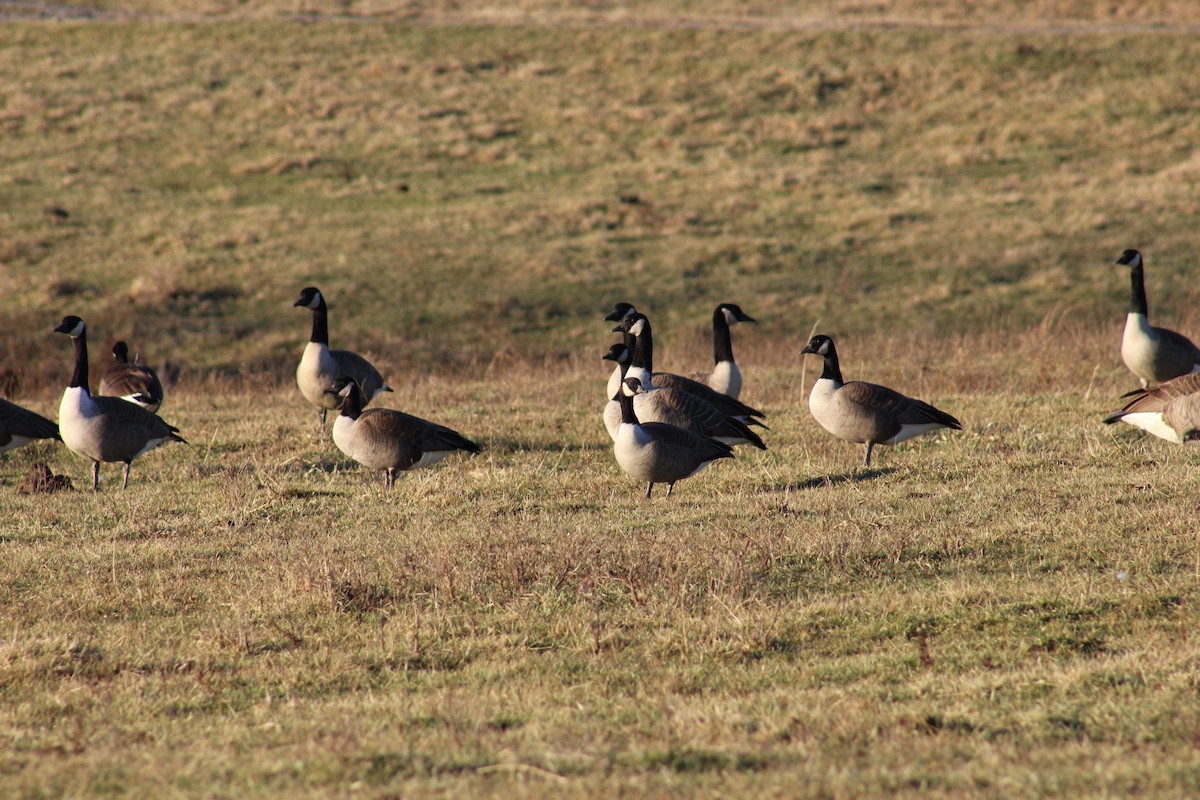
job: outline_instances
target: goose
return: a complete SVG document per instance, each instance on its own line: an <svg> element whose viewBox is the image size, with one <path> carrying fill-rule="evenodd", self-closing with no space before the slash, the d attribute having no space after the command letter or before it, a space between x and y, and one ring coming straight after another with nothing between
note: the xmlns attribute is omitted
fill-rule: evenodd
<svg viewBox="0 0 1200 800"><path fill-rule="evenodd" d="M748 424L766 428L765 424L759 421L765 414L735 398L717 391L709 386L694 379L670 373L652 372L653 383L659 388L677 388L701 398L723 413L736 418ZM637 337L626 330L626 319L632 325L639 312L629 303L618 303L605 320L621 322L611 331L624 333L624 342L631 352L635 350ZM607 386L606 399L614 398L619 389L623 372L618 364L610 376ZM644 343L644 357L648 370L653 370L653 344L652 335L648 335Z"/></svg>
<svg viewBox="0 0 1200 800"><path fill-rule="evenodd" d="M650 499L654 483L668 483L667 498L671 495L675 482L696 474L714 460L735 457L731 447L719 441L667 424L652 422L641 423L635 409L635 397L644 394L644 388L639 378L631 377L624 380L617 399L621 415L619 430L614 440L614 453L618 464L629 476L647 483L645 498Z"/></svg>
<svg viewBox="0 0 1200 800"><path fill-rule="evenodd" d="M634 346L628 364L618 364L618 368L626 371L627 377L637 377L642 388L634 401L640 419L674 425L696 433L715 438L728 444L751 444L760 449L767 449L761 438L742 420L724 413L701 397L674 386L658 387L654 385L648 367L652 345L652 333L648 319L640 313L624 318L621 328L634 336ZM605 410L605 419L610 435L614 436L619 424L619 407L610 401Z"/></svg>
<svg viewBox="0 0 1200 800"><path fill-rule="evenodd" d="M353 377L358 385L366 406L379 392L392 391L375 367L362 356L349 351L330 349L328 343L328 314L325 299L318 289L310 286L303 289L293 306L307 308L313 311L313 323L311 335L296 372L297 383L304 398L319 409L321 432L325 431L327 410L339 408L337 398L327 392L341 376Z"/></svg>
<svg viewBox="0 0 1200 800"><path fill-rule="evenodd" d="M1142 255L1136 249L1126 249L1115 264L1131 267L1131 298L1122 340L1121 355L1126 366L1139 380L1143 388L1200 370L1200 349L1188 338L1170 329L1152 326L1148 322L1148 310L1144 284L1144 264Z"/></svg>
<svg viewBox="0 0 1200 800"><path fill-rule="evenodd" d="M333 425L332 438L341 451L359 463L372 469L386 470L385 489L394 486L395 472L427 467L458 451L479 453L483 448L449 428L395 410L379 408L363 410L364 400L356 380L352 377L342 377L326 392L336 399L340 412Z"/></svg>
<svg viewBox="0 0 1200 800"><path fill-rule="evenodd" d="M118 397L134 403L152 412L158 412L164 398L163 388L154 370L147 366L129 362L127 342L118 341L113 345L114 364L108 368L102 376L97 391L98 395Z"/></svg>
<svg viewBox="0 0 1200 800"><path fill-rule="evenodd" d="M869 467L872 449L875 444L892 445L939 428L961 429L960 421L922 401L908 397L890 388L860 381L843 382L833 338L818 334L799 352L823 356L824 362L823 373L813 386L809 399L810 411L821 426L831 433L848 441L866 444L863 467Z"/></svg>
<svg viewBox="0 0 1200 800"><path fill-rule="evenodd" d="M1102 420L1107 424L1122 421L1160 438L1179 444L1200 442L1200 373L1191 373L1151 387L1137 390L1124 395L1131 398L1122 409L1111 413Z"/></svg>
<svg viewBox="0 0 1200 800"><path fill-rule="evenodd" d="M70 450L93 461L93 490L99 489L99 462L125 462L123 488L127 488L132 459L165 443L175 441L187 443L178 433L178 429L168 424L155 414L121 398L91 395L88 386L88 366L85 322L77 316L66 316L53 332L69 335L74 342L75 358L73 375L61 399L59 411L59 430L63 441Z"/></svg>
<svg viewBox="0 0 1200 800"><path fill-rule="evenodd" d="M0 399L0 453L19 448L39 439L47 439L62 440L58 427L53 421L7 400Z"/></svg>
<svg viewBox="0 0 1200 800"><path fill-rule="evenodd" d="M714 369L710 372L693 374L691 378L710 387L715 391L737 399L743 384L740 370L734 359L731 342L730 326L740 322L756 322L753 318L743 312L736 303L720 303L713 312Z"/></svg>

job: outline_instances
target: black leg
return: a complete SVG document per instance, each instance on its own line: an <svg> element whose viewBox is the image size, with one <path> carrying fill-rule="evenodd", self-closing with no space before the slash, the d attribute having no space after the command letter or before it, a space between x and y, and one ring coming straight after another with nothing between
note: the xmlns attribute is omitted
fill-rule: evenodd
<svg viewBox="0 0 1200 800"><path fill-rule="evenodd" d="M390 468L386 470L385 483L385 488L390 489L394 486L394 468Z"/></svg>
<svg viewBox="0 0 1200 800"><path fill-rule="evenodd" d="M99 462L95 461L93 464L93 489L94 491L98 490L99 476Z"/></svg>
<svg viewBox="0 0 1200 800"><path fill-rule="evenodd" d="M653 485L653 482L649 482L647 486L646 494L645 495L645 499L650 499Z"/></svg>
<svg viewBox="0 0 1200 800"><path fill-rule="evenodd" d="M675 482L670 482L668 485L668 491L666 497L670 497L673 491L674 483Z"/></svg>
<svg viewBox="0 0 1200 800"><path fill-rule="evenodd" d="M127 488L130 472L131 464L131 460L125 460L124 473L123 489Z"/></svg>
<svg viewBox="0 0 1200 800"><path fill-rule="evenodd" d="M326 429L326 418L327 410L323 408L319 412L320 431L323 435Z"/></svg>
<svg viewBox="0 0 1200 800"><path fill-rule="evenodd" d="M870 466L870 459L873 446L873 442L868 442L866 445L866 449L864 463L863 465L865 469Z"/></svg>

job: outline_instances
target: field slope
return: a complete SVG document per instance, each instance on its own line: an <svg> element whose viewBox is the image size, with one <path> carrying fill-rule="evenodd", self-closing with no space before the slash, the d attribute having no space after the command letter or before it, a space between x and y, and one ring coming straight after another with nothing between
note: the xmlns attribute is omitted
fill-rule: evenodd
<svg viewBox="0 0 1200 800"><path fill-rule="evenodd" d="M50 330L67 313L84 316L92 332L93 385L113 339L181 371L161 413L189 439L138 459L127 492L107 465L101 490L22 496L15 488L38 460L86 487L91 468L60 446L32 446L0 458L0 794L6 797L793 796L1186 796L1200 782L1195 518L1200 467L1193 452L1098 423L1135 384L1117 357L1129 276L1111 262L1128 246L1145 252L1152 318L1200 336L1193 258L1200 175L1200 47L1187 14L1044 16L1039 5L974 4L972 14L893 3L802 8L785 19L753 4L653 3L642 17L598 5L585 15L531 0L512 13L419 3L402 15L369 5L263 4L250 14L220 5L99 4L57 23L25 6L0 37L0 389L51 417L70 372L70 344ZM747 401L768 411L767 453L744 451L650 502L616 466L600 420L610 326L601 317L618 300L634 301L654 318L662 368L703 368L712 306L734 300L760 321L734 330ZM290 378L311 323L292 303L307 284L327 292L333 343L371 355L397 391L383 403L438 420L487 445L483 454L399 479L392 493L323 438ZM797 355L814 328L837 337L846 375L892 385L954 413L965 430L877 450L872 470L856 470L862 451L819 430L804 402L819 363Z"/></svg>

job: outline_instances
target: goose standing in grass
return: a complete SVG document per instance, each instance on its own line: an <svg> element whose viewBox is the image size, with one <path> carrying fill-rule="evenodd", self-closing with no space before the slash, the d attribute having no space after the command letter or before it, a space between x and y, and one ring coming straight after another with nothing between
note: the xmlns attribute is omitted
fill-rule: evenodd
<svg viewBox="0 0 1200 800"><path fill-rule="evenodd" d="M673 425L651 422L641 423L635 409L635 398L646 391L637 377L625 378L618 396L618 403L621 415L620 425L614 440L614 453L619 466L630 476L647 483L646 498L650 499L654 483L668 483L668 498L676 482L696 474L713 461L734 456L731 446L712 438L696 434Z"/></svg>
<svg viewBox="0 0 1200 800"><path fill-rule="evenodd" d="M743 403L738 399L717 391L709 386L694 379L670 373L652 372L652 379L655 387L680 389L700 398L724 414L734 417L747 424L766 427L759 419L764 416L762 412ZM605 317L606 321L616 321L621 323L613 328L613 332L622 332L624 343L632 354L637 345L637 337L628 330L638 313L630 303L618 303L610 314ZM612 399L619 390L622 379L622 370L619 364L610 376L607 387L606 399ZM653 338L648 336L643 345L644 358L651 372L653 368ZM626 319L631 321L627 327Z"/></svg>
<svg viewBox="0 0 1200 800"><path fill-rule="evenodd" d="M1107 424L1122 421L1158 437L1177 444L1187 444L1200 442L1200 373L1191 373L1149 388L1144 388L1128 393L1125 397L1131 398L1122 409L1111 413L1102 420Z"/></svg>
<svg viewBox="0 0 1200 800"><path fill-rule="evenodd" d="M97 391L98 395L118 397L134 403L152 412L158 412L164 398L163 387L154 370L147 366L129 361L127 342L118 341L113 345L114 364L108 368L102 376Z"/></svg>
<svg viewBox="0 0 1200 800"><path fill-rule="evenodd" d="M0 399L0 453L19 448L41 439L52 439L61 441L58 426L51 420L7 400Z"/></svg>
<svg viewBox="0 0 1200 800"><path fill-rule="evenodd" d="M751 444L760 449L767 449L761 438L743 420L722 412L702 397L673 386L659 387L654 385L650 368L652 364L652 329L644 314L637 313L624 319L619 329L634 336L634 344L628 365L618 365L625 369L628 378L637 378L642 388L634 400L639 418L645 421L671 424L698 434L715 438L727 444ZM605 411L605 418L611 435L619 410L610 402Z"/></svg>
<svg viewBox="0 0 1200 800"><path fill-rule="evenodd" d="M813 386L809 399L810 412L823 428L842 439L866 445L863 467L869 467L872 449L875 444L891 445L940 428L961 429L960 421L922 401L908 397L890 388L859 381L843 382L834 342L829 336L817 335L801 350L801 354L816 354L824 359L823 373Z"/></svg>
<svg viewBox="0 0 1200 800"><path fill-rule="evenodd" d="M132 459L167 442L176 441L186 443L178 434L178 429L136 404L117 397L91 396L88 386L88 366L85 322L77 316L67 316L53 331L71 336L74 345L75 359L73 375L61 399L59 411L59 431L63 441L70 450L93 461L93 490L98 489L100 462L123 462L125 466L123 488L127 488Z"/></svg>
<svg viewBox="0 0 1200 800"><path fill-rule="evenodd" d="M1152 326L1148 322L1148 310L1144 282L1144 264L1142 255L1137 250L1127 249L1115 263L1130 267L1131 279L1131 299L1122 341L1121 356L1128 369L1138 377L1143 388L1200 370L1200 349L1188 338L1170 329Z"/></svg>
<svg viewBox="0 0 1200 800"><path fill-rule="evenodd" d="M322 293L316 287L306 287L293 305L310 309L313 314L312 333L296 372L297 383L303 396L318 409L321 429L325 431L327 410L338 408L338 399L327 391L343 376L353 377L363 397L363 405L367 404L380 392L391 391L376 368L366 359L354 352L330 349L328 335L328 309Z"/></svg>
<svg viewBox="0 0 1200 800"><path fill-rule="evenodd" d="M342 377L326 392L338 402L340 413L333 424L332 439L343 453L368 468L386 471L385 486L390 489L394 484L395 472L412 470L429 466L457 451L479 453L483 448L449 428L391 409L363 409L364 402L360 388L353 377Z"/></svg>
<svg viewBox="0 0 1200 800"><path fill-rule="evenodd" d="M742 374L734 359L732 348L730 326L742 322L756 322L753 318L743 312L736 303L720 303L713 312L714 369L710 372L692 374L691 378L708 386L719 393L738 399L742 386Z"/></svg>

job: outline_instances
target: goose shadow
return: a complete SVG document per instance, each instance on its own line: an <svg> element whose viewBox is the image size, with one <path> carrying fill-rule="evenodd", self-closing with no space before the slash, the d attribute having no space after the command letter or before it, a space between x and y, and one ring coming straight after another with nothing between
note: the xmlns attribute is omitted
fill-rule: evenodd
<svg viewBox="0 0 1200 800"><path fill-rule="evenodd" d="M833 486L845 483L861 483L873 480L897 472L897 467L883 467L879 468L871 468L859 469L834 475L815 476L798 482L783 485L779 490L786 491L797 491L821 488L827 486Z"/></svg>

